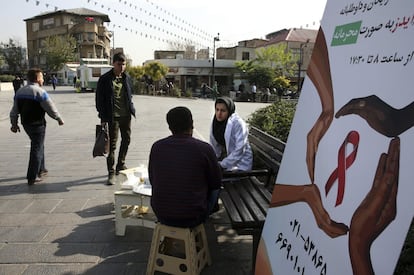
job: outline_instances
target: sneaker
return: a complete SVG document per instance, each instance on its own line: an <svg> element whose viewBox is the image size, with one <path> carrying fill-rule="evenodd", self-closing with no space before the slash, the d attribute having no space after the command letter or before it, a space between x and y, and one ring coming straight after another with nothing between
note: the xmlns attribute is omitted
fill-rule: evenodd
<svg viewBox="0 0 414 275"><path fill-rule="evenodd" d="M45 170L42 170L39 172L38 177L40 177L40 178L47 175L48 174L48 170L47 169L43 169Z"/></svg>
<svg viewBox="0 0 414 275"><path fill-rule="evenodd" d="M114 174L110 174L108 177L108 179L106 183L106 185L114 185L115 183L115 178Z"/></svg>
<svg viewBox="0 0 414 275"><path fill-rule="evenodd" d="M128 169L125 164L124 165L118 166L116 168L116 175L120 175L119 174L121 170L125 170Z"/></svg>
<svg viewBox="0 0 414 275"><path fill-rule="evenodd" d="M41 182L43 180L41 178L37 177L37 178L32 180L28 180L28 185L33 185L38 182Z"/></svg>

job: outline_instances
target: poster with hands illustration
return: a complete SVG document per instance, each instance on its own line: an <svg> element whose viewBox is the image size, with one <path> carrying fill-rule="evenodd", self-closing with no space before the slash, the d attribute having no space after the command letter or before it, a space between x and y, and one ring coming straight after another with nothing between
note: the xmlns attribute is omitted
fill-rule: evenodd
<svg viewBox="0 0 414 275"><path fill-rule="evenodd" d="M358 1L328 0L302 90L282 162L276 182L257 254L256 274L393 274L394 269L414 213L412 198L414 191L414 126L414 43L414 1L372 0Z"/></svg>

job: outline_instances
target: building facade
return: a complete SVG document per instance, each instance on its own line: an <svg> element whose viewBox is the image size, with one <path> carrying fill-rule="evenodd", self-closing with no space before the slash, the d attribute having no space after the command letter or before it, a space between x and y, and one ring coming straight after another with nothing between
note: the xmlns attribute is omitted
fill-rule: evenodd
<svg viewBox="0 0 414 275"><path fill-rule="evenodd" d="M289 77L294 90L300 90L302 82L309 64L317 34L317 30L301 29L284 29L267 35L265 39L256 39L240 41L237 46L231 47L220 47L216 49L216 57L214 65L210 57L207 53L205 58L188 58L184 51L154 51L154 59L146 62L157 61L169 67L169 71L166 77L167 81L171 82L183 91L191 90L193 94L200 94L201 87L206 83L209 87L213 86L213 78L217 83L219 92L228 95L230 91L238 91L239 87L243 86L245 91L250 91L250 83L244 78L244 73L239 71L235 65L235 61L247 61L256 59L256 54L258 50L268 47L282 44L286 45L286 49L292 53L294 60L297 60L297 69L294 77ZM260 89L265 87L258 87Z"/></svg>
<svg viewBox="0 0 414 275"><path fill-rule="evenodd" d="M110 22L108 15L84 8L77 9L68 9L45 13L23 20L26 22L27 48L29 67L39 67L44 70L47 70L45 44L45 39L51 36L64 36L68 35L73 36L76 40L76 47L74 51L76 55L76 62L83 58L110 58L111 49L110 45L111 39L111 34L104 25L105 22Z"/></svg>

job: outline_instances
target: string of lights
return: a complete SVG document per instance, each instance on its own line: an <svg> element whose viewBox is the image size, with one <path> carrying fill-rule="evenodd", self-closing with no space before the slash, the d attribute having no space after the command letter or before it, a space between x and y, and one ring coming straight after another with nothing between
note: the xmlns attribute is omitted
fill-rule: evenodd
<svg viewBox="0 0 414 275"><path fill-rule="evenodd" d="M143 39L147 39L164 43L177 48L183 48L190 45L196 49L210 49L214 35L178 16L173 12L150 0L140 0L136 1L128 0L120 0L116 3L108 4L94 0L85 0L86 4L90 6L90 9L110 16L111 20L107 25L108 29L123 31L139 37ZM27 3L31 2L38 6L43 6L57 11L62 8L50 3L54 0L25 0ZM306 29L310 25L316 26L315 21L311 24L306 24Z"/></svg>

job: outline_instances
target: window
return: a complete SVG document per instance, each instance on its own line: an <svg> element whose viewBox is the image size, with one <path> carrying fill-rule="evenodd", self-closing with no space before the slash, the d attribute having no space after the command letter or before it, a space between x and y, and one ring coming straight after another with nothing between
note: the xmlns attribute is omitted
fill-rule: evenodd
<svg viewBox="0 0 414 275"><path fill-rule="evenodd" d="M249 52L242 52L242 60L250 60L250 56Z"/></svg>
<svg viewBox="0 0 414 275"><path fill-rule="evenodd" d="M87 34L87 38L88 36L87 40L90 42L94 42L95 40L95 33L94 33L91 32Z"/></svg>
<svg viewBox="0 0 414 275"><path fill-rule="evenodd" d="M39 31L39 22L33 22L32 25L32 31L35 32Z"/></svg>
<svg viewBox="0 0 414 275"><path fill-rule="evenodd" d="M43 25L44 27L52 25L54 25L54 18L45 18L47 19L43 19Z"/></svg>

